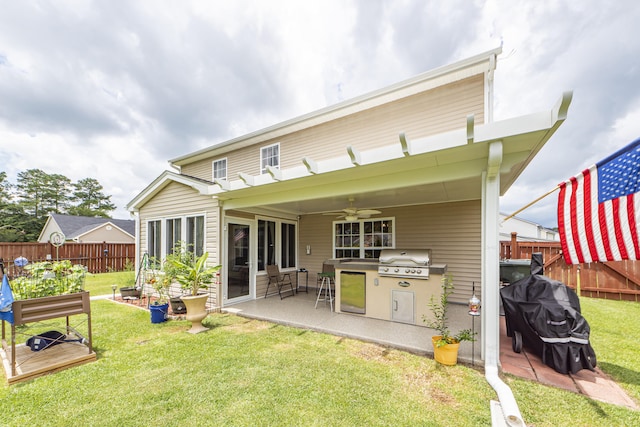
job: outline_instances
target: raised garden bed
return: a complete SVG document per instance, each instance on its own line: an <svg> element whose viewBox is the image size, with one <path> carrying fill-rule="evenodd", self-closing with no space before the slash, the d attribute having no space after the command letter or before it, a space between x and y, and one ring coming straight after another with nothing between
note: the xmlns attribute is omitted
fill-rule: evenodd
<svg viewBox="0 0 640 427"><path fill-rule="evenodd" d="M12 307L15 321L11 325L11 344L7 344L5 320L2 324L2 335L3 363L9 384L27 380L42 375L96 360L96 355L92 347L91 318L91 312L89 292L83 291L77 293L20 300L14 301ZM79 335L77 331L70 325L69 316L85 314L87 318L87 328L88 332L84 343L67 343L37 352L32 354L24 344L16 345L16 327L61 317L66 317L66 333ZM67 350L61 350L64 346Z"/></svg>
<svg viewBox="0 0 640 427"><path fill-rule="evenodd" d="M10 284L13 297L11 308L13 315L13 323L2 320L2 357L9 384L25 380L80 364L95 360L96 356L92 346L90 294L83 290L84 286L85 270L83 266L73 265L68 261L59 262L43 262L26 265L24 269L26 274L12 280ZM79 338L73 342L66 342L34 352L23 343L17 342L16 335L28 335L27 331L32 327L35 332L34 338L38 338L43 325L36 325L40 322L62 317L66 318L64 335L68 338ZM83 335L70 324L70 316L86 315L86 328ZM10 323L11 341L7 344L6 323Z"/></svg>

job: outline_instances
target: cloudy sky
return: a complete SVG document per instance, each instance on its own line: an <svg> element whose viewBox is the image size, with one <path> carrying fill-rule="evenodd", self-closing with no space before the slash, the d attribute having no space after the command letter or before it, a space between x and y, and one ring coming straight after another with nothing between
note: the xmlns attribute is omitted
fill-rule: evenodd
<svg viewBox="0 0 640 427"><path fill-rule="evenodd" d="M0 167L14 183L18 172L34 168L65 175L74 181L87 177L97 178L118 208L113 217L129 218L124 206L168 166L167 160L401 81L415 75L503 45L496 73L495 120L551 109L566 89L575 91L568 118L501 202L501 210L509 214L640 136L640 40L633 31L640 21L640 3L634 0L607 2L594 0L564 1L291 0L177 1L0 0ZM520 217L554 227L557 193L521 213Z"/></svg>

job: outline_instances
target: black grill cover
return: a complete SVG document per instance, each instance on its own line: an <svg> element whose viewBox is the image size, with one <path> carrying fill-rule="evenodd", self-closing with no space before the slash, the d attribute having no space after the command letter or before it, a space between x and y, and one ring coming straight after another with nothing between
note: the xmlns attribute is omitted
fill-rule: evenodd
<svg viewBox="0 0 640 427"><path fill-rule="evenodd" d="M504 309L508 336L513 337L514 330L522 334L522 344L541 357L543 363L564 374L577 372L582 369L594 370L596 363L595 353L589 342L590 327L580 313L580 302L575 291L563 284L540 274L533 274L504 287L500 291ZM532 271L537 271L532 264Z"/></svg>

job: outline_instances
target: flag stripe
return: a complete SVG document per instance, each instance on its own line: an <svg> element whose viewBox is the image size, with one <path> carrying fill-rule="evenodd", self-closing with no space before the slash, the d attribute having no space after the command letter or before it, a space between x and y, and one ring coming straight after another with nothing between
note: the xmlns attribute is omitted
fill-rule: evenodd
<svg viewBox="0 0 640 427"><path fill-rule="evenodd" d="M637 202L640 198L634 194L629 196L628 195L629 200L628 204L627 213L629 218L630 228L635 255L635 259L640 258L640 242L638 238L638 223L635 217L635 212L640 212Z"/></svg>
<svg viewBox="0 0 640 427"><path fill-rule="evenodd" d="M566 186L566 182L559 185L560 188L558 202L558 219L557 217L559 233L561 237L561 246L564 259L567 264L571 264L571 258L569 254L569 245L566 236L565 213L566 193L567 191Z"/></svg>
<svg viewBox="0 0 640 427"><path fill-rule="evenodd" d="M592 174L588 171L583 171L584 183L584 193L583 197L584 203L584 223L585 235L591 230L593 230L593 214L592 207L595 203L597 207L597 199L593 200L593 189L596 187L591 185L591 180ZM588 260L584 260L581 262L589 262L594 259L598 259L597 250L597 245L595 239L587 239L587 244L589 251L589 256Z"/></svg>
<svg viewBox="0 0 640 427"><path fill-rule="evenodd" d="M613 257L612 247L610 243L609 234L607 226L608 206L606 203L598 205L599 232L602 237L605 256L601 261L613 260L614 256Z"/></svg>
<svg viewBox="0 0 640 427"><path fill-rule="evenodd" d="M597 250L596 256L592 257L592 261L599 260L606 260L607 258L608 238L606 232L602 232L601 224L604 223L600 220L601 208L598 202L598 185L591 185L591 194L590 198L591 202L591 215L593 240ZM595 175L595 180L597 183L597 170L594 169L592 175Z"/></svg>
<svg viewBox="0 0 640 427"><path fill-rule="evenodd" d="M620 217L620 199L613 199L611 202L611 222L613 230L613 235L615 239L613 243L613 248L617 250L619 254L622 259L627 259L627 254L624 247L622 243L622 235Z"/></svg>
<svg viewBox="0 0 640 427"><path fill-rule="evenodd" d="M570 210L571 214L570 221L571 226L572 240L574 243L575 257L581 264L584 260L578 226L578 216L582 215L583 211L577 208L579 194L578 196L579 185L577 180L575 177L571 179L571 187L572 189L570 201Z"/></svg>
<svg viewBox="0 0 640 427"><path fill-rule="evenodd" d="M567 264L571 264L571 259L569 255L569 250L568 243L566 238L565 213L566 187L566 183L559 184L558 211L557 220L559 233L561 237L561 247L564 259Z"/></svg>

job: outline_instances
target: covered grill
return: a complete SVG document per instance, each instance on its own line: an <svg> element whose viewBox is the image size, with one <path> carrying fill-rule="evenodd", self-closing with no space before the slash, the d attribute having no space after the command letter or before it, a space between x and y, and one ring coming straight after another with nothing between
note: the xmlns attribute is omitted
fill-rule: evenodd
<svg viewBox="0 0 640 427"><path fill-rule="evenodd" d="M575 291L564 284L542 275L543 263L541 254L532 254L531 275L502 288L499 293L504 306L507 335L512 338L512 348L517 353L521 352L523 345L534 351L545 364L562 374L575 373L582 369L594 370L596 363L596 355L589 342L590 326L580 312L580 301Z"/></svg>
<svg viewBox="0 0 640 427"><path fill-rule="evenodd" d="M386 249L381 251L379 258L378 273L381 276L386 276L404 278L429 279L429 268L431 264L431 250L427 249Z"/></svg>

